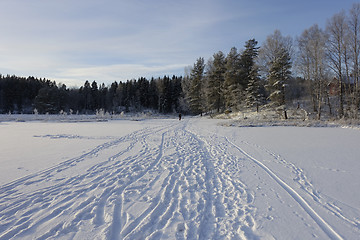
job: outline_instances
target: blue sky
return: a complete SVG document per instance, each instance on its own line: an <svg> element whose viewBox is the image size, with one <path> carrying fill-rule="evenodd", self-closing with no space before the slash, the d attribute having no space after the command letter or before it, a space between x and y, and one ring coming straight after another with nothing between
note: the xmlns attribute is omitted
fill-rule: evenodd
<svg viewBox="0 0 360 240"><path fill-rule="evenodd" d="M193 64L199 56L207 60L217 51L229 52L231 47L242 49L247 40L254 38L261 43L278 28L283 35L295 38L315 23L324 28L328 19L342 10L348 11L355 1L338 0L215 0L57 0L0 0L0 73L22 76L44 77L69 86L82 86L86 80L109 84L113 82L142 77L157 77L165 75L183 75L185 67Z"/></svg>

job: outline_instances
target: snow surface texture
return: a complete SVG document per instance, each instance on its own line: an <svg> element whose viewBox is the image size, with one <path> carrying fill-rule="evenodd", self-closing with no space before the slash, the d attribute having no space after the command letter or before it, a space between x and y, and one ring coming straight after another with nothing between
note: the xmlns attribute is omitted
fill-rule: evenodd
<svg viewBox="0 0 360 240"><path fill-rule="evenodd" d="M66 122L46 121L0 122L0 239L359 239L360 233L360 147L360 131L356 129L330 128L272 127L244 128L219 126L225 120L211 120L199 118L180 120L168 119L134 121L120 120L104 122Z"/></svg>

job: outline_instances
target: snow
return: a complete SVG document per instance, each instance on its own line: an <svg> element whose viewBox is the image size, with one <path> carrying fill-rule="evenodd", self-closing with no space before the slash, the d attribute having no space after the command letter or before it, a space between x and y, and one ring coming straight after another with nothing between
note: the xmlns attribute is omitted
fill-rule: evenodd
<svg viewBox="0 0 360 240"><path fill-rule="evenodd" d="M234 124L229 120L198 118L186 118L181 121L174 119L140 119L143 121L119 120L99 121L95 119L69 121L62 118L32 119L16 116L8 117L0 123L0 239L357 239L360 234L360 166L359 155L360 130L354 128L273 126L263 127L225 127Z"/></svg>

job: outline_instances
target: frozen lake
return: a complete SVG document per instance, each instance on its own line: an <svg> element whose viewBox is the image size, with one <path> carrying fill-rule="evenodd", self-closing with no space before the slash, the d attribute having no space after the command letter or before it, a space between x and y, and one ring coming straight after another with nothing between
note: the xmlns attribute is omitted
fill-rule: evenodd
<svg viewBox="0 0 360 240"><path fill-rule="evenodd" d="M225 120L212 120L197 118L186 118L181 121L174 119L162 119L137 121L117 120L102 122L91 121L85 122L35 121L15 122L0 122L0 239L316 239L357 239L360 234L360 131L355 129L288 127L259 127L255 128L223 127L217 124Z"/></svg>

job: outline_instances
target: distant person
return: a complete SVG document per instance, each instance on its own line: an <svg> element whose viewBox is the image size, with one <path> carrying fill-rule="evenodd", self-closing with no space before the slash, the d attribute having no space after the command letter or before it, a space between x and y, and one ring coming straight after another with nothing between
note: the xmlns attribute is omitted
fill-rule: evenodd
<svg viewBox="0 0 360 240"><path fill-rule="evenodd" d="M179 115L179 121L180 121L182 116L180 112Z"/></svg>

